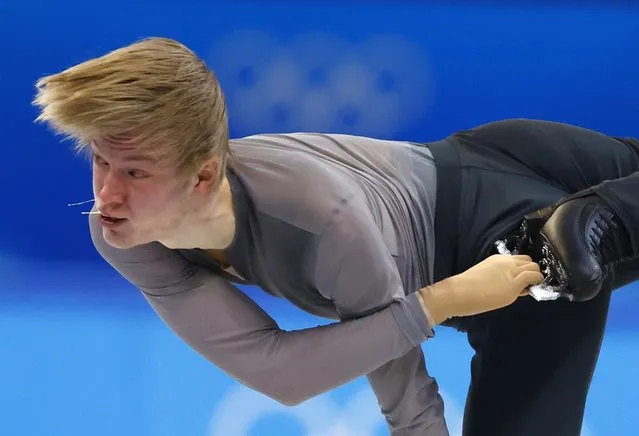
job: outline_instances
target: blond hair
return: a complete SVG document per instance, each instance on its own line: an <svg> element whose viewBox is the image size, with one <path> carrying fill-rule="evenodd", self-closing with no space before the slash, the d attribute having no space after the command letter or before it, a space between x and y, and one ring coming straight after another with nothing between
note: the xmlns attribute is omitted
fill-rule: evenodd
<svg viewBox="0 0 639 436"><path fill-rule="evenodd" d="M224 173L229 157L228 118L224 97L219 83L213 72L186 46L172 39L155 37L144 39L79 64L59 73L42 78L36 82L37 93L33 104L41 109L37 121L47 123L57 132L72 140L77 151L90 151L89 143L98 138L126 137L140 143L140 148L154 154L156 158L176 166L181 174L194 171L207 159L214 156L220 157L220 172Z"/></svg>

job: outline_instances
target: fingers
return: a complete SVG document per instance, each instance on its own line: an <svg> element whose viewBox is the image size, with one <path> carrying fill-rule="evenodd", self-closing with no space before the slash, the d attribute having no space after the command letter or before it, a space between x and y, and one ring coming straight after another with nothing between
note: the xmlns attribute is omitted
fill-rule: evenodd
<svg viewBox="0 0 639 436"><path fill-rule="evenodd" d="M530 271L535 271L539 272L540 268L539 264L533 261L531 257L527 255L515 255L511 257L515 266L516 266L518 270L517 272Z"/></svg>
<svg viewBox="0 0 639 436"><path fill-rule="evenodd" d="M511 259L514 265L518 267L525 266L532 264L535 264L530 256L524 255L516 255L511 257Z"/></svg>
<svg viewBox="0 0 639 436"><path fill-rule="evenodd" d="M511 258L516 260L518 261L531 262L532 260L532 258L530 256L526 255L512 255Z"/></svg>
<svg viewBox="0 0 639 436"><path fill-rule="evenodd" d="M534 262L526 262L519 265L518 266L518 271L516 272L520 273L526 271L533 271L540 272L540 266L538 263Z"/></svg>
<svg viewBox="0 0 639 436"><path fill-rule="evenodd" d="M544 278L540 271L536 271L528 270L524 270L515 278L516 288L520 293L522 289L524 289L530 286L540 284L543 282Z"/></svg>

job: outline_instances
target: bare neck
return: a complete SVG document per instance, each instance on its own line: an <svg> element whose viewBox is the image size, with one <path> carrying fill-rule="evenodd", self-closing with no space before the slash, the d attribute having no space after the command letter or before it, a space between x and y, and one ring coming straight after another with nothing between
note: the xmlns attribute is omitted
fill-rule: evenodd
<svg viewBox="0 0 639 436"><path fill-rule="evenodd" d="M223 252L233 241L235 234L235 219L232 196L229 182L225 177L215 193L203 206L186 217L173 236L159 242L170 248L179 248L186 249L199 248L209 253L214 253L216 260L223 260Z"/></svg>

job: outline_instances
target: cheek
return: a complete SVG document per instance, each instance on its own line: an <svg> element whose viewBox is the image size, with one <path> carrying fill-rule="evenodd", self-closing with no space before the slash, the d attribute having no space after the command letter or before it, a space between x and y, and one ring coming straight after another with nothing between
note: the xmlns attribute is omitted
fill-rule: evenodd
<svg viewBox="0 0 639 436"><path fill-rule="evenodd" d="M138 213L142 214L153 220L171 220L176 216L181 214L184 206L182 196L173 191L166 191L152 190L148 192L135 192L135 199L131 194L130 201L130 207L137 209Z"/></svg>

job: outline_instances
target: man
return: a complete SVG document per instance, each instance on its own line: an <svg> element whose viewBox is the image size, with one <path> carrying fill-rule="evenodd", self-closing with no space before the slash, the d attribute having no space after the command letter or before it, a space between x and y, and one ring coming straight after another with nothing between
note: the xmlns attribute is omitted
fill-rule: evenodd
<svg viewBox="0 0 639 436"><path fill-rule="evenodd" d="M307 133L255 136L229 141L225 101L215 76L194 53L177 41L151 37L40 80L35 104L42 110L39 119L72 139L92 156L95 206L89 225L96 249L113 267L138 288L161 318L188 344L235 379L283 403L291 406L366 374L393 435L448 435L437 385L426 369L421 343L434 335L432 328L441 323L467 331L475 352L464 426L464 435L579 435L589 383L598 355L611 290L636 279L639 212L636 195L639 165L639 143L557 123L525 120L499 121L425 144ZM316 315L340 321L331 325L291 332L282 329L233 284L253 284ZM528 296L529 287L542 284L559 283L570 298L542 303ZM503 238L516 244L519 255L495 255L494 243Z"/></svg>

